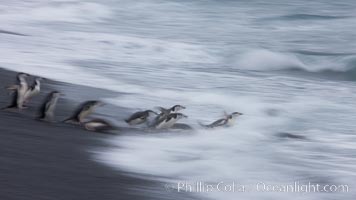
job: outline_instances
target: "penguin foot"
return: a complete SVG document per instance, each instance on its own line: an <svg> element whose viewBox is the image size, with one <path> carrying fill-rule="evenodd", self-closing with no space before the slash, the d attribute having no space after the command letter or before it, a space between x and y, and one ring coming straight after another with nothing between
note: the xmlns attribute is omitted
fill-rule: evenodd
<svg viewBox="0 0 356 200"><path fill-rule="evenodd" d="M71 124L76 125L81 125L81 122L78 121L73 119L67 119L69 120L64 120L63 123Z"/></svg>

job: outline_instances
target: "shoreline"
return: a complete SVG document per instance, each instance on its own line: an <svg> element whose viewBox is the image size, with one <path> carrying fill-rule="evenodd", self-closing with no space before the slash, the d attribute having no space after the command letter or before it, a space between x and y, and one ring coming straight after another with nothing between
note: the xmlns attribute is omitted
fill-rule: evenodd
<svg viewBox="0 0 356 200"><path fill-rule="evenodd" d="M70 101L98 97L107 97L111 95L108 91L92 88L47 80L44 80L41 95L32 99L30 108L22 113L1 111L0 116L0 174L2 185L0 189L0 199L15 200L34 199L38 200L63 199L93 200L102 199L108 200L113 199L194 199L194 197L176 192L167 192L163 183L151 180L146 176L138 177L140 175L115 169L93 160L88 150L95 148L102 148L106 146L103 139L109 139L115 136L89 132L78 127L58 122L50 124L34 120L34 114L44 96L53 90L60 90L67 95L59 100L56 112L57 122L68 116L77 104L73 105ZM16 73L0 68L1 80L1 88L15 81ZM0 104L3 108L11 101L4 88L0 90ZM104 110L112 109L111 105L106 105ZM129 112L116 107L123 114Z"/></svg>

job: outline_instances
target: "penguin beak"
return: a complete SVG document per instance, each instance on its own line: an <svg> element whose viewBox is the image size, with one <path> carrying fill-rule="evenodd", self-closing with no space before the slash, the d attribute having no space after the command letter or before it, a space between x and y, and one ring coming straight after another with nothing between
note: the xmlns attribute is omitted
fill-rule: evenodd
<svg viewBox="0 0 356 200"><path fill-rule="evenodd" d="M188 118L188 116L187 115L183 115L183 118Z"/></svg>

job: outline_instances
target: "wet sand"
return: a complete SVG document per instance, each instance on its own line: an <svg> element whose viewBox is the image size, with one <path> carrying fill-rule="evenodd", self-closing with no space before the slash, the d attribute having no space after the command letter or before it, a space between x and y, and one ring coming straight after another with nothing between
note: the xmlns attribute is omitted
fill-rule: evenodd
<svg viewBox="0 0 356 200"><path fill-rule="evenodd" d="M83 200L140 199L192 199L191 196L166 190L162 183L149 180L145 176L135 175L108 167L92 160L90 149L105 147L103 140L116 138L111 135L101 134L86 131L78 127L60 123L46 123L34 120L35 113L41 100L52 90L60 90L67 95L60 100L57 109L57 120L61 120L69 116L71 112L79 102L74 102L80 99L87 100L94 97L115 95L103 90L45 80L43 84L42 94L32 100L29 109L21 113L0 111L0 199L9 200L71 200ZM16 73L0 69L0 107L4 107L9 104L10 98L3 87L14 82ZM121 117L113 115L123 115L129 111L122 108L115 108L119 111L104 117ZM112 109L112 105L107 105L102 109Z"/></svg>

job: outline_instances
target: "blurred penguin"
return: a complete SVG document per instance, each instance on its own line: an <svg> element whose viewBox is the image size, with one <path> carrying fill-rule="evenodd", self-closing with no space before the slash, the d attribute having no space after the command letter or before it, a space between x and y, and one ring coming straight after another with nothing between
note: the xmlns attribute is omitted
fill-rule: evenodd
<svg viewBox="0 0 356 200"><path fill-rule="evenodd" d="M38 119L45 121L50 122L54 121L55 111L57 104L59 97L60 99L61 93L57 91L53 91L47 96L40 110L40 115Z"/></svg>
<svg viewBox="0 0 356 200"><path fill-rule="evenodd" d="M238 112L234 112L230 114L226 114L225 112L225 117L217 120L210 124L206 125L199 123L202 126L206 128L226 127L228 127L234 125L235 122L237 117L243 115L243 114Z"/></svg>
<svg viewBox="0 0 356 200"><path fill-rule="evenodd" d="M13 109L17 109L21 110L24 109L25 95L28 89L27 77L30 75L23 73L18 73L17 78L17 84L12 85L7 87L8 90L12 91L12 100L10 105L3 109L6 110Z"/></svg>
<svg viewBox="0 0 356 200"><path fill-rule="evenodd" d="M176 113L181 110L185 109L187 108L181 105L174 105L174 106L168 109L161 107L157 107L160 111L160 113L153 121L150 125L150 126L154 126L158 123L165 119L172 113Z"/></svg>
<svg viewBox="0 0 356 200"><path fill-rule="evenodd" d="M80 105L78 108L70 118L65 120L64 122L66 123L79 124L83 123L85 118L87 117L94 112L95 108L99 107L99 106L103 105L103 103L99 101L87 101Z"/></svg>

